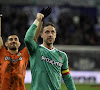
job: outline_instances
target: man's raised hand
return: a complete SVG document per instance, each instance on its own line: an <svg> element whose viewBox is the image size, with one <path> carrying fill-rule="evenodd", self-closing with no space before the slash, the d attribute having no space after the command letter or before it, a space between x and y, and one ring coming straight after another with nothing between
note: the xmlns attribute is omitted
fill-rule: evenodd
<svg viewBox="0 0 100 90"><path fill-rule="evenodd" d="M45 17L41 20L43 20L48 16L49 16L52 10L52 8L51 7L47 7L46 9L43 8L39 13L43 14L44 16Z"/></svg>

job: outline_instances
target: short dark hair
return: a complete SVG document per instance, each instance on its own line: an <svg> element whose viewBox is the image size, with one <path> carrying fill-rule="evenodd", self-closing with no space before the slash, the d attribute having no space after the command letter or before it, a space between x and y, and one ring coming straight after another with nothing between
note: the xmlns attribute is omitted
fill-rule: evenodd
<svg viewBox="0 0 100 90"><path fill-rule="evenodd" d="M49 26L49 25L54 27L55 29L55 27L54 23L50 22L49 22L45 24L44 24L43 28Z"/></svg>
<svg viewBox="0 0 100 90"><path fill-rule="evenodd" d="M18 34L16 33L10 33L12 34L8 34L6 40L7 41L8 41L8 37L14 35L15 35L19 38Z"/></svg>
<svg viewBox="0 0 100 90"><path fill-rule="evenodd" d="M42 33L44 28L44 27L51 26L53 26L55 29L55 24L51 22L48 22L44 24L42 29Z"/></svg>

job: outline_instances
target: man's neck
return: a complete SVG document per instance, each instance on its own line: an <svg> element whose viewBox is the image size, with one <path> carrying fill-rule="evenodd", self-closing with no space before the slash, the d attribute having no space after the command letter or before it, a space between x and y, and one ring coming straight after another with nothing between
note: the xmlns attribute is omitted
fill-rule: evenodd
<svg viewBox="0 0 100 90"><path fill-rule="evenodd" d="M44 43L43 42L43 46L51 50L53 49L53 44L48 45Z"/></svg>
<svg viewBox="0 0 100 90"><path fill-rule="evenodd" d="M18 52L18 50L12 50L8 49L8 51L12 54L17 54Z"/></svg>

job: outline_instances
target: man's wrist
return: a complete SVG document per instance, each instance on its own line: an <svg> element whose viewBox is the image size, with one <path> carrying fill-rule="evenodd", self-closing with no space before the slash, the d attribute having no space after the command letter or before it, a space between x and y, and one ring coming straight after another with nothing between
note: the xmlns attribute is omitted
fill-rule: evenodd
<svg viewBox="0 0 100 90"><path fill-rule="evenodd" d="M36 18L35 21L32 23L35 24L37 27L39 23L39 22Z"/></svg>

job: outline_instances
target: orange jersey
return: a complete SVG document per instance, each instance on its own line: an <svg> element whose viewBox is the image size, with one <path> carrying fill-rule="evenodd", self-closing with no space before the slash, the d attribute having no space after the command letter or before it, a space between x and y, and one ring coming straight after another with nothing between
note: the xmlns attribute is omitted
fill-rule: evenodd
<svg viewBox="0 0 100 90"><path fill-rule="evenodd" d="M24 77L25 79L25 72L29 58L29 56L26 46L23 50L19 51L16 55L14 55L8 52L8 50L6 50L4 46L0 49L0 60L1 66L0 64L1 69L0 73L1 79L1 88L0 90L25 90Z"/></svg>

